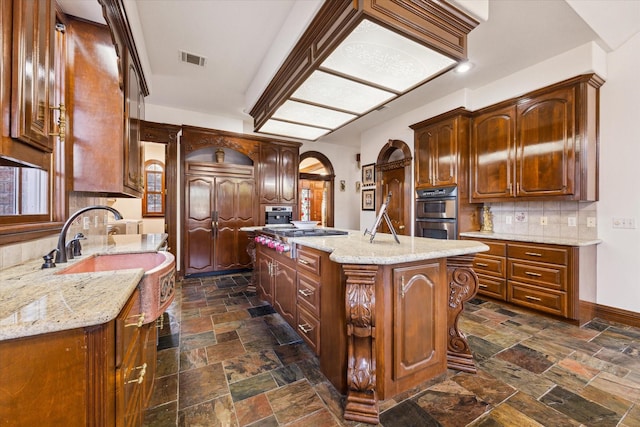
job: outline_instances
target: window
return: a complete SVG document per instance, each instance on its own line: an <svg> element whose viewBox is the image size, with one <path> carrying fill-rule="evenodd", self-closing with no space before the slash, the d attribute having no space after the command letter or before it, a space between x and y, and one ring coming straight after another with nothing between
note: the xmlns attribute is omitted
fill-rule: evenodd
<svg viewBox="0 0 640 427"><path fill-rule="evenodd" d="M145 162L144 170L145 186L143 201L143 216L149 217L158 216L164 216L165 208L165 200L164 196L165 190L165 168L162 162L155 160L149 160Z"/></svg>
<svg viewBox="0 0 640 427"><path fill-rule="evenodd" d="M16 166L0 166L0 216L37 215L48 215L48 172L41 169Z"/></svg>

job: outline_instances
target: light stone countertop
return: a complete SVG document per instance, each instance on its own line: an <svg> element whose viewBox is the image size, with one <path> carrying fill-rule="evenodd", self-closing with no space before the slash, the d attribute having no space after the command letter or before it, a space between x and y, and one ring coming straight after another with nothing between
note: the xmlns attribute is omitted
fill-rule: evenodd
<svg viewBox="0 0 640 427"><path fill-rule="evenodd" d="M465 237L470 237L482 239L508 240L512 241L536 243L549 244L554 244L568 246L587 246L600 244L602 241L599 239L576 239L555 237L522 235L497 233L477 232L464 232L459 235Z"/></svg>
<svg viewBox="0 0 640 427"><path fill-rule="evenodd" d="M76 262L96 253L127 253L156 252L164 244L167 234L144 234L142 235L118 235L109 237L109 245L84 251L82 256L63 264L58 264L55 268L41 269L42 260L37 260L0 270L0 340L5 340L102 324L110 321L118 315L144 275L143 268L102 272L67 274L56 274Z"/></svg>
<svg viewBox="0 0 640 427"><path fill-rule="evenodd" d="M376 233L374 240L370 243L370 236L358 231L349 231L349 235L343 235L319 237L302 237L288 238L290 242L331 253L330 260L343 264L370 264L387 265L455 256L487 251L489 247L479 242L460 240L445 240L406 236L398 236L400 243L396 242L391 234L383 233Z"/></svg>

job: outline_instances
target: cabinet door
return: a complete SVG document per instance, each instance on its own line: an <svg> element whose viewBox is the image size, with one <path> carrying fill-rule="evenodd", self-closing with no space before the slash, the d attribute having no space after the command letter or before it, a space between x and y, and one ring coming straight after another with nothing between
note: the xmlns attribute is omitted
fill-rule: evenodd
<svg viewBox="0 0 640 427"><path fill-rule="evenodd" d="M142 163L142 145L140 141L140 118L142 104L141 99L142 98L138 75L129 58L128 71L126 78L125 107L124 158L124 168L125 172L124 181L124 185L139 195L142 193L143 179L142 172L143 168Z"/></svg>
<svg viewBox="0 0 640 427"><path fill-rule="evenodd" d="M247 239L246 232L239 231L241 227L253 225L254 179L216 177L216 199L215 208L216 216L214 220L215 225L214 236L214 250L215 254L214 267L216 271L236 269L250 267L251 263L250 257L246 251Z"/></svg>
<svg viewBox="0 0 640 427"><path fill-rule="evenodd" d="M473 121L473 126L471 148L471 187L471 201L482 201L483 199L510 198L516 194L513 185L513 170L515 163L514 143L515 133L515 106L510 106L495 110L476 116Z"/></svg>
<svg viewBox="0 0 640 427"><path fill-rule="evenodd" d="M572 195L575 190L575 178L576 154L574 133L575 111L575 89L573 88L560 89L550 93L536 97L524 103L519 104L517 108L517 133L516 196L551 196Z"/></svg>
<svg viewBox="0 0 640 427"><path fill-rule="evenodd" d="M42 150L52 152L53 140L49 136L51 129L51 102L53 95L55 78L53 52L54 48L55 9L53 0L19 0L13 2L13 78L11 136Z"/></svg>
<svg viewBox="0 0 640 427"><path fill-rule="evenodd" d="M258 272L257 279L257 288L259 296L266 301L273 305L273 299L274 293L273 288L272 271L273 259L265 253L258 244L256 248L257 265L256 267Z"/></svg>
<svg viewBox="0 0 640 427"><path fill-rule="evenodd" d="M2 1L0 4L0 53L2 60L0 63L0 138L9 137L11 131L10 127L11 105L11 52L12 30L12 1ZM0 144L0 154L3 154L3 144Z"/></svg>
<svg viewBox="0 0 640 427"><path fill-rule="evenodd" d="M295 204L297 199L297 185L299 172L298 169L298 148L284 147L280 147L279 164L279 179L280 203Z"/></svg>
<svg viewBox="0 0 640 427"><path fill-rule="evenodd" d="M412 375L416 372L438 364L444 363L444 356L446 352L446 313L443 288L447 281L441 280L440 262L418 266L398 268L393 269L394 296L393 321L393 376L395 380Z"/></svg>
<svg viewBox="0 0 640 427"><path fill-rule="evenodd" d="M263 144L260 151L260 199L261 203L278 203L278 175L279 153L278 147L270 144Z"/></svg>
<svg viewBox="0 0 640 427"><path fill-rule="evenodd" d="M457 181L457 126L456 119L451 119L439 124L436 128L436 138L432 147L433 180L436 187L448 185L455 185Z"/></svg>
<svg viewBox="0 0 640 427"><path fill-rule="evenodd" d="M416 188L433 187L433 168L431 151L437 137L437 126L431 126L416 132L415 139L415 153L416 157L415 166Z"/></svg>
<svg viewBox="0 0 640 427"><path fill-rule="evenodd" d="M292 327L296 328L297 287L296 284L296 269L277 261L273 270L274 292L274 301L273 305L278 312Z"/></svg>
<svg viewBox="0 0 640 427"><path fill-rule="evenodd" d="M215 202L215 178L196 176L198 177L187 177L185 188L185 273L188 274L214 271L214 246L213 242Z"/></svg>

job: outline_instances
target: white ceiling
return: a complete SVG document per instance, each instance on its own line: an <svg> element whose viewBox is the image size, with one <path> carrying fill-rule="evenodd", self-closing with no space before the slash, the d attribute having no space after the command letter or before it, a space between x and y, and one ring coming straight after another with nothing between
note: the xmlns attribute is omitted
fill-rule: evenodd
<svg viewBox="0 0 640 427"><path fill-rule="evenodd" d="M147 65L146 76L151 92L145 102L191 111L244 120L253 124L248 112L264 87L317 9L320 0L125 0L137 45L142 50L143 62ZM607 50L617 47L640 30L640 0L489 0L488 18L468 35L468 57L476 66L465 76L448 73L392 102L383 110L373 112L322 139L328 143L348 139L360 141L353 136L368 128L425 104L427 99L435 99L465 87L473 89L593 40ZM101 12L96 0L57 0L65 12L93 20L101 20ZM202 68L179 62L179 50L207 57L206 67Z"/></svg>

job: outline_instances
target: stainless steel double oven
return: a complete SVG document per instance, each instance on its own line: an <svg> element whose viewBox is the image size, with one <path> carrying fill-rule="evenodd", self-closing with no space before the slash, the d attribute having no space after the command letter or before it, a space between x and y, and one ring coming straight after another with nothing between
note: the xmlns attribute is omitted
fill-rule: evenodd
<svg viewBox="0 0 640 427"><path fill-rule="evenodd" d="M457 187L446 187L442 188L426 189L417 190L416 206L415 219L416 217L415 236L422 237L441 239L457 239Z"/></svg>

